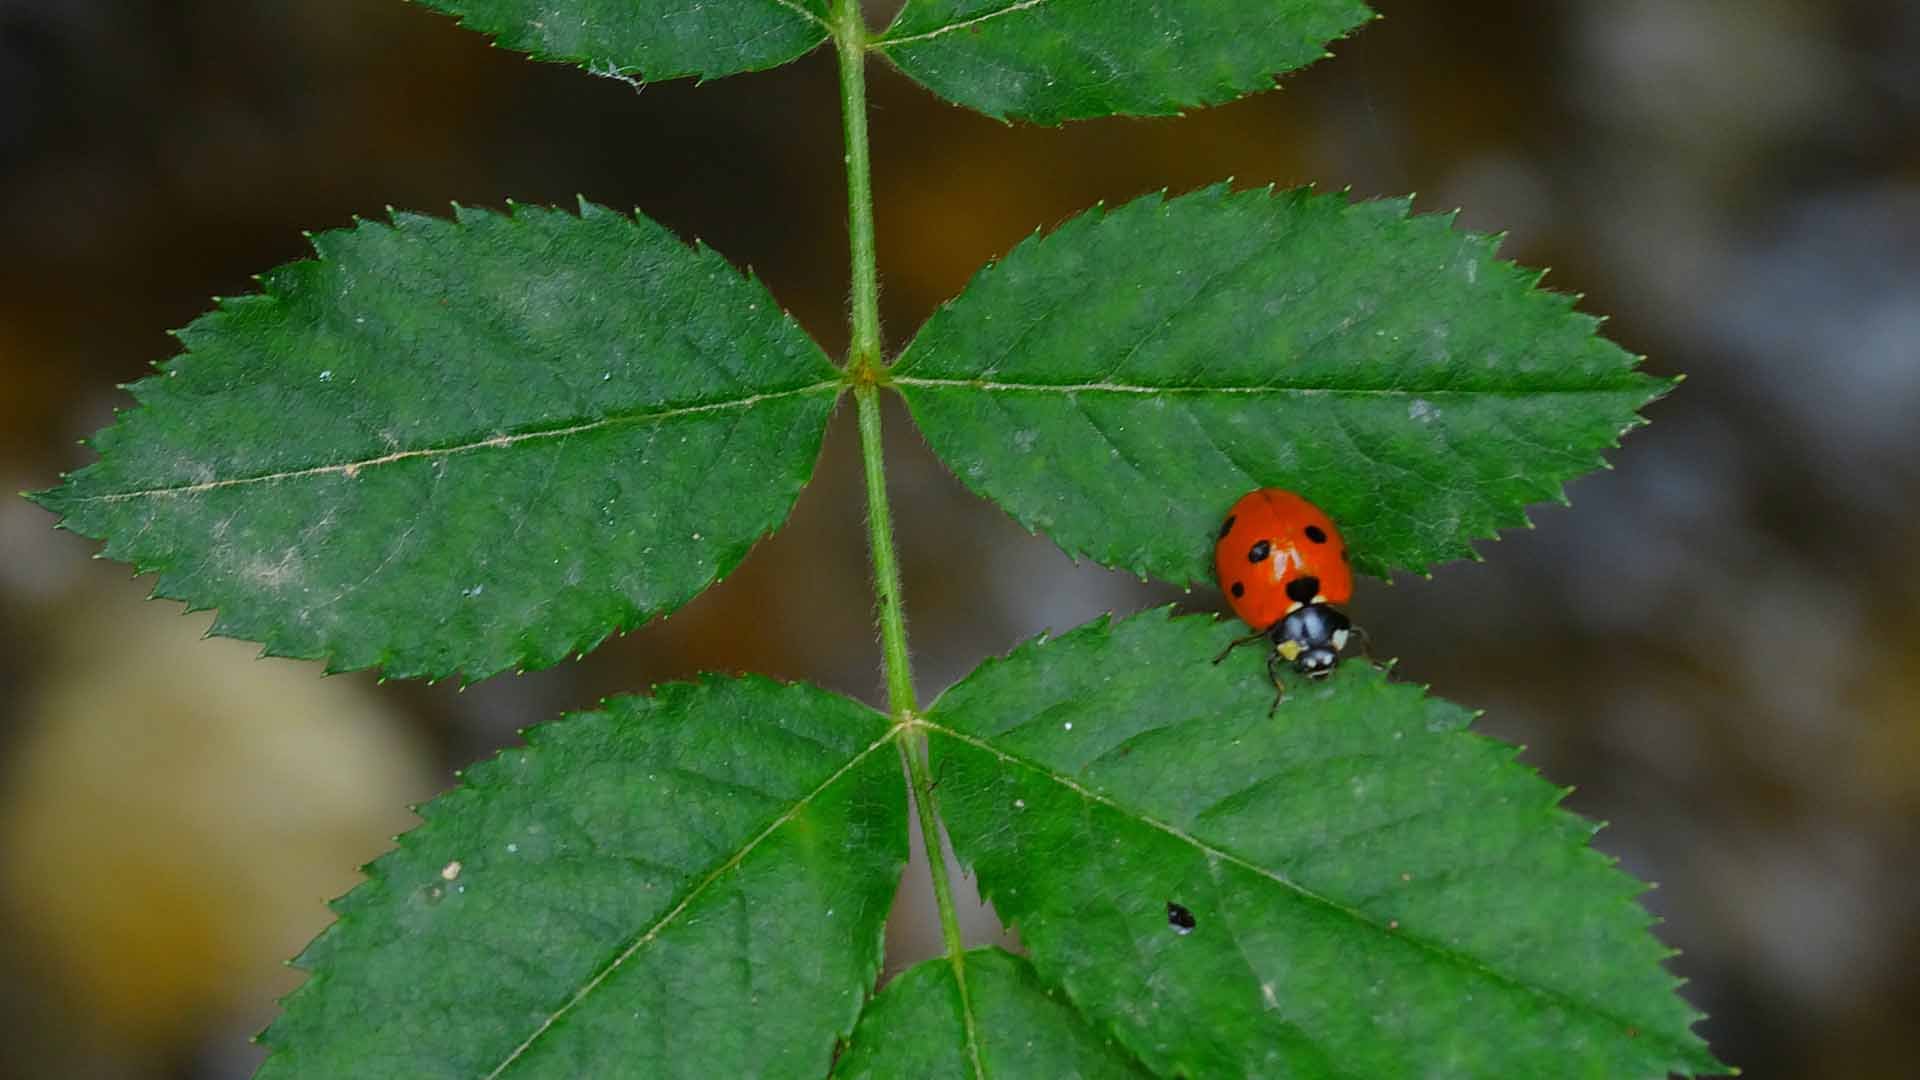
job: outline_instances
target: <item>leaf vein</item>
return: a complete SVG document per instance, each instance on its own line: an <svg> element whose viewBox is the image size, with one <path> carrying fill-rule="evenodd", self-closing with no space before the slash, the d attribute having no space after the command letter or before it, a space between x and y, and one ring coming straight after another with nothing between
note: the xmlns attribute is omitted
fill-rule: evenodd
<svg viewBox="0 0 1920 1080"><path fill-rule="evenodd" d="M771 0L771 2L780 7L786 8L802 16L809 21L814 23L830 34L832 29L831 25L815 13L796 3L791 0Z"/></svg>
<svg viewBox="0 0 1920 1080"><path fill-rule="evenodd" d="M1203 277L1178 301L1158 324L1138 338L1132 346L1110 370L1094 382L1107 383L1133 360L1142 348L1161 339L1183 317L1192 313L1194 302L1224 279L1238 274L1262 256L1270 253L1258 246Z"/></svg>
<svg viewBox="0 0 1920 1080"><path fill-rule="evenodd" d="M1001 761L1034 772L1070 790L1089 803L1097 803L1185 843L1208 858L1227 862L1355 922L1509 989L1531 994L1559 1006L1585 1012L1627 1031L1642 1032L1641 1026L1598 1006L1550 988L1534 985L1476 958L1399 929L1391 929L1364 912L1316 892L1278 872L1262 866L1228 850L1218 848L1173 825L1130 808L1059 773L1043 763L1006 752L987 741L923 718L915 721L919 726L990 754ZM1671 1047L1676 1054L1685 1048Z"/></svg>
<svg viewBox="0 0 1920 1080"><path fill-rule="evenodd" d="M485 1080L496 1080L563 1016L577 1006L627 961L652 942L709 888L739 865L755 849L880 748L896 738L897 727L890 728L856 754L815 788L801 797L788 809L695 884L679 902L653 923L630 945L586 982L571 998L552 1013L497 1066L485 1075Z"/></svg>
<svg viewBox="0 0 1920 1080"><path fill-rule="evenodd" d="M1199 395L1212 394L1246 396L1277 395L1383 397L1397 398L1406 397L1520 398L1594 394L1615 394L1634 389L1630 387L1597 385L1504 389L1458 389L1399 386L1383 388L1324 386L1294 386L1279 384L1240 386L1207 386L1176 384L1158 386L1107 382L1059 383L1005 382L992 380L898 376L890 381L894 386L933 389L969 389L995 393L1069 394L1093 392L1141 395Z"/></svg>
<svg viewBox="0 0 1920 1080"><path fill-rule="evenodd" d="M971 27L998 17L1038 7L1048 0L1021 0L1006 7L969 19L959 21L919 34L889 40L883 39L874 44L881 49L927 40L961 29Z"/></svg>
<svg viewBox="0 0 1920 1080"><path fill-rule="evenodd" d="M634 424L736 409L748 409L767 401L799 396L842 385L838 380L827 380L805 386L723 401L638 413L613 415L564 427L498 435L453 446L396 451L373 458L181 485L155 487L77 497L75 503L120 502L152 497L199 494L224 488L332 475L354 476L362 470L414 459L441 459L478 450L505 448L538 440L567 437L626 424Z"/></svg>

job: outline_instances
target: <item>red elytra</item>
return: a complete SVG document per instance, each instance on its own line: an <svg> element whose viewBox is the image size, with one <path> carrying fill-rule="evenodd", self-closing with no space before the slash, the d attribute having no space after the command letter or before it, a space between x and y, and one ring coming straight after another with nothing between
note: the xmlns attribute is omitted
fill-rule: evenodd
<svg viewBox="0 0 1920 1080"><path fill-rule="evenodd" d="M1343 605L1351 599L1353 581L1344 540L1331 518L1315 505L1295 493L1279 488L1264 488L1246 494L1234 504L1219 532L1215 555L1217 577L1233 611L1256 630L1267 631L1296 608L1313 603Z"/></svg>
<svg viewBox="0 0 1920 1080"><path fill-rule="evenodd" d="M1279 672L1283 663L1312 680L1330 675L1356 631L1338 606L1351 599L1352 577L1345 541L1329 515L1290 490L1263 487L1237 500L1219 530L1215 551L1218 580L1234 612L1256 631L1232 644L1213 661L1217 664L1239 645L1267 639L1275 649L1268 657L1268 670L1276 691L1273 708L1277 709L1285 690Z"/></svg>

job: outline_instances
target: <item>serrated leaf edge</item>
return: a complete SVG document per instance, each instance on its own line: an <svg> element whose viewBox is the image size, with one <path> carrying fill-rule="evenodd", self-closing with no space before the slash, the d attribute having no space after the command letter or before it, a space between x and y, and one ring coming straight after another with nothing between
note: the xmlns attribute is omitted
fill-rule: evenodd
<svg viewBox="0 0 1920 1080"><path fill-rule="evenodd" d="M1508 988L1535 995L1563 1008L1611 1022L1632 1039L1644 1034L1638 1027L1607 1011L1548 988L1539 987L1401 929L1391 929L1366 915L1233 853L1205 842L1177 827L1131 809L1044 765L997 748L991 741L947 727L930 718L946 694L983 671L1020 659L1048 645L1109 636L1119 624L1159 613L1169 621L1190 624L1221 622L1217 615L1180 613L1170 604L1119 618L1109 612L1057 636L1042 634L984 662L944 691L914 722L916 726L986 752L997 759L1052 780L1083 798L1172 836L1210 858L1235 865L1393 939L1404 941L1442 960ZM1560 804L1572 790L1548 782L1536 769L1519 761L1520 748L1462 726L1453 733L1496 745L1508 751L1503 768L1520 770L1551 788L1555 794L1542 816L1579 826L1589 839L1578 846L1583 855L1600 860L1633 889L1615 898L1646 920L1647 934L1658 921L1633 899L1653 887L1617 870L1616 860L1591 847L1590 838L1605 827L1564 809ZM1697 1046L1668 1044L1669 1065L1690 1075L1739 1075L1739 1070L1721 1064L1696 1035ZM1688 1019L1688 1030L1706 1016L1676 993L1687 981L1665 970L1667 982ZM1046 982L1057 985L1091 1021L1072 984L1042 970L1039 958L1029 957ZM955 852L977 883L982 899L991 904L999 891L977 873L956 844ZM1468 711L1444 699L1427 697L1425 684L1383 683L1383 687L1402 688L1435 703ZM1662 964L1680 952L1654 939L1663 952ZM1107 1032L1127 1046L1118 1027L1106 1025ZM1702 1066L1723 1070L1719 1073L1698 1072ZM1469 724L1483 713L1471 710Z"/></svg>
<svg viewBox="0 0 1920 1080"><path fill-rule="evenodd" d="M902 970L867 1003L869 1012L888 993L902 987L911 979L939 978L943 974L950 977L957 971L965 972L964 964L957 969L951 962L951 956L941 955L923 959ZM990 955L1023 966L1042 992L1049 998L1062 997L1063 991L1047 982L1029 957L995 945L980 945L964 949L960 955L964 962L983 955ZM1064 1004L1089 1030L1101 1035L1107 1047L1127 1060L1139 1074L1152 1075L1152 1070L1127 1046L1119 1040L1097 1019L1084 1013L1069 997ZM969 1059L976 1080L988 1080L988 1075L978 1056L977 1046L969 1045ZM967 994L960 992L961 1002L966 1003ZM832 1080L837 1073L829 1073L828 1080ZM863 1012L861 1020L865 1021L867 1013ZM853 1035L858 1035L857 1024Z"/></svg>
<svg viewBox="0 0 1920 1080"><path fill-rule="evenodd" d="M613 216L636 230L653 229L673 238L698 256L708 255L743 282L758 286L771 302L772 294L750 269L742 270L696 237L690 244L638 211L626 215L579 196L573 215L558 207L505 200L505 213L453 203L451 219L388 207L385 223L355 215L351 225L318 233L304 232L314 256L288 261L254 277L262 291L235 297L214 297L215 308L170 335L183 344L177 354L153 363L155 374L118 386L135 398L135 406L114 408L114 422L79 443L89 449L127 413L144 406L142 389L176 374L173 366L195 354L185 335L243 305L283 300L268 277L329 261L328 245L375 228L402 234L412 227L466 228L476 220L497 220L519 225L527 215L570 216L577 220ZM535 439L566 436L611 426L751 406L761 402L827 390L844 391L849 384L791 314L781 309L781 319L812 347L812 359L825 377L803 386L726 401L609 416L589 423L499 435L454 446L394 452L375 458L185 485L136 490L63 500L59 495L98 461L60 474L60 485L19 494L57 516L55 527L111 545L113 537L71 529L59 506L195 493L238 485L324 475L355 476L361 469L416 458L431 458L510 446ZM488 671L454 668L389 671L393 654L384 649L367 667L380 669L382 677L425 678L431 683L456 675L464 684L482 681L510 668L523 674L531 664L525 654ZM622 599L623 615L603 632L585 634L560 651L553 663L594 650L610 636L627 632L678 609L680 604L648 611ZM770 528L745 544L731 560L720 558L699 593L731 574L756 542L779 530L797 502L799 493ZM269 639L261 641L260 656L321 662L327 675L356 670L335 664L336 650L283 652ZM183 602L186 614L217 609L155 588L147 598ZM131 562L135 576L167 574L177 562ZM204 636L259 640L224 633L218 617ZM811 482L813 467L808 469L800 490Z"/></svg>
<svg viewBox="0 0 1920 1080"><path fill-rule="evenodd" d="M887 28L867 42L868 50L884 56L908 79L944 101L1005 123L1015 119L1041 126L1061 127L1070 122L1116 116L1150 117L1183 116L1187 110L1222 105L1274 89L1270 86L1234 90L1221 97L1197 96L1189 100L1171 99L1161 108L1078 114L1065 112L1044 117L1012 110L992 110L948 98L904 69L889 50L897 46L917 44L1009 14L1014 14L1040 6L1049 0L1018 0L1008 6L919 33L900 37L888 37L910 5L903 5ZM1362 5L1368 16L1320 45L1320 54L1291 68L1267 72L1273 80L1296 73L1334 55L1325 46L1351 37L1383 16Z"/></svg>
<svg viewBox="0 0 1920 1080"><path fill-rule="evenodd" d="M578 67L592 75L642 84L691 77L700 83L737 74L768 70L790 63L816 48L830 38L832 26L818 14L791 0L766 0L772 5L792 11L821 29L821 38L793 57L754 67L749 67L712 75L692 70L669 70L662 74L645 73L592 55L550 52L505 41L511 31L508 27L489 28L478 25L470 12L458 10L453 6L455 0L410 0L413 4L452 20L459 29L485 37L490 46L507 49L542 62L563 63ZM630 77L640 75L638 81Z"/></svg>
<svg viewBox="0 0 1920 1080"><path fill-rule="evenodd" d="M1638 393L1644 395L1618 433L1606 444L1593 447L1585 469L1557 482L1536 501L1523 503L1509 513L1496 515L1484 535L1463 535L1446 552L1418 567L1376 563L1364 552L1357 552L1356 568L1383 579L1399 569L1430 578L1432 566L1459 559L1485 561L1474 543L1499 540L1502 530L1535 527L1526 509L1545 501L1570 507L1565 485L1591 471L1612 469L1603 452L1619 448L1624 435L1650 423L1640 412L1669 394L1685 376L1662 378L1639 370L1646 356L1630 353L1599 334L1603 318L1572 309L1581 296L1539 287L1546 273L1496 255L1504 233L1486 234L1452 228L1459 211L1419 214L1413 211L1413 195L1353 201L1349 189L1321 194L1312 184L1283 189L1274 184L1234 192L1228 179L1172 196L1165 187L1111 208L1103 200L1048 229L1039 226L1004 255L986 262L957 294L941 302L887 369L883 382L895 389L919 424L911 387L933 390L975 389L988 394L1029 392L1067 396L1083 392L1167 396L1190 394L1327 396L1448 395L1476 398ZM1270 201L1343 200L1343 214L1373 208L1398 208L1397 220L1414 226L1431 220L1484 249L1489 262L1527 279L1522 294L1535 302L1556 303L1587 324L1588 335L1608 343L1625 359L1618 372L1633 383L1614 387L1547 387L1523 390L1425 390L1415 387L1346 389L1277 383L1245 387L1151 386L1107 381L1057 384L919 377L909 374L923 331L1022 250L1043 244L1075 227L1094 229L1126 211L1151 205L1164 214L1179 203L1247 201L1263 196ZM1149 580L1149 569L1097 550L1061 541L1032 516L1011 508L964 476L950 469L968 490L1000 507L1032 535L1044 535L1075 563L1084 559ZM1167 581L1183 587L1212 584L1212 577L1203 570Z"/></svg>
<svg viewBox="0 0 1920 1080"><path fill-rule="evenodd" d="M771 821L713 869L687 889L685 894L555 1010L484 1079L495 1080L536 1042L559 1018L573 1009L617 969L667 929L695 900L747 858L756 848L881 748L896 741L906 725L891 724L874 740L853 754L849 760ZM477 798L493 788L491 773L509 756L540 753L542 740L555 726L594 711L564 714L559 720L523 730L523 746L503 749L490 758L456 774L462 785L414 809L422 824L394 838L397 849L421 846L434 826L437 806L450 800ZM739 684L781 693L803 688L819 693L827 693L804 683L784 682L759 674L731 676L705 672L695 680L656 685L650 695L624 695L600 700L597 710L623 700L646 700L655 709L714 685ZM352 895L376 883L388 881L379 858L361 868L366 879L355 889L327 904L337 917L313 945L353 918L355 913L343 908ZM308 972L310 978L278 1001L284 1015L299 998L321 983L327 970L308 963L305 950L287 965ZM269 1048L269 1060L286 1046L272 1041L272 1024L252 1040ZM835 1037L849 1036L860 1018L857 1011ZM875 950L876 963L867 981L878 975L880 950Z"/></svg>

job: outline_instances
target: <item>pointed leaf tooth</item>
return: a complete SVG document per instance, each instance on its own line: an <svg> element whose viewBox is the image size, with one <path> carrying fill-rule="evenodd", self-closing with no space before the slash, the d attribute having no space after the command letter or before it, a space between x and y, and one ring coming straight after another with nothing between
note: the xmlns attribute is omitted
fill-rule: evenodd
<svg viewBox="0 0 1920 1080"><path fill-rule="evenodd" d="M264 292L229 300L179 333L184 350L161 376L132 384L139 404L93 440L101 458L40 500L78 534L107 539L106 554L160 575L154 594L221 610L217 631L264 641L269 654L322 659L330 672L383 664L395 675L480 677L555 662L674 607L735 566L756 539L779 525L810 472L839 386L835 370L760 285L649 221L520 207L515 217L459 207L454 221L407 213L312 237L315 257L263 274ZM687 498L689 470L709 477L711 498ZM606 461L638 459L649 467L609 469Z"/></svg>
<svg viewBox="0 0 1920 1080"><path fill-rule="evenodd" d="M1272 88L1276 76L1324 57L1327 43L1358 28L1371 14L1358 0L1305 0L1283 11L1226 0L1202 0L1165 9L1116 11L1093 0L1058 0L985 6L949 0L910 0L874 45L905 73L943 97L1000 120L1014 118L1045 124L1103 115L1172 115Z"/></svg>
<svg viewBox="0 0 1920 1080"><path fill-rule="evenodd" d="M1443 215L1412 215L1410 199L1355 203L1343 196L1211 187L1174 199L1151 195L1109 211L1086 213L1017 246L928 321L893 368L894 382L937 452L969 488L998 502L1025 528L1045 532L1065 553L1187 586L1212 580L1207 546L1190 542L1252 486L1284 486L1315 500L1340 523L1357 568L1378 575L1474 555L1471 542L1524 523L1523 506L1555 497L1566 480L1586 470L1667 384L1634 372L1631 356L1593 335L1597 325L1562 297L1530 290L1525 270L1489 258L1490 240L1453 229Z"/></svg>
<svg viewBox="0 0 1920 1080"><path fill-rule="evenodd" d="M1145 615L1068 631L1043 650L1031 641L953 686L928 713L931 748L943 772L942 809L956 852L1002 917L1019 928L1041 978L1161 1075L1237 1075L1273 1072L1364 1076L1411 1075L1446 1060L1449 1075L1655 1075L1720 1069L1689 1028L1699 1014L1679 999L1633 882L1587 846L1587 825L1557 806L1560 794L1509 746L1467 731L1472 714L1358 664L1343 665L1328 682L1295 687L1272 719L1264 664L1247 655L1220 669L1201 663L1238 631L1216 619ZM1163 905L1171 897L1198 914L1197 933L1170 934Z"/></svg>
<svg viewBox="0 0 1920 1080"><path fill-rule="evenodd" d="M528 54L528 59L568 62L596 75L611 71L645 71L653 81L692 76L698 81L776 66L799 57L827 40L826 7L818 0L709 0L690 6L657 0L642 0L588 12L558 11L549 0L421 0L423 5L455 17L462 26L487 35L492 45Z"/></svg>

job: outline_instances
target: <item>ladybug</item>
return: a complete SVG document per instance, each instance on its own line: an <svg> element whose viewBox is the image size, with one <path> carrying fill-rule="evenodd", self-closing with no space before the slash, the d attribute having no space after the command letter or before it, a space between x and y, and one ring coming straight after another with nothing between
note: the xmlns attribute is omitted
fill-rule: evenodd
<svg viewBox="0 0 1920 1080"><path fill-rule="evenodd" d="M1267 668L1277 690L1270 716L1285 693L1278 667L1290 662L1298 673L1317 680L1331 673L1352 636L1361 633L1337 606L1349 601L1352 591L1352 573L1345 543L1329 515L1301 496L1281 488L1263 488L1244 495L1231 508L1218 533L1215 555L1218 580L1234 613L1257 631L1232 643L1213 662L1218 664L1237 646L1268 638L1275 644Z"/></svg>

